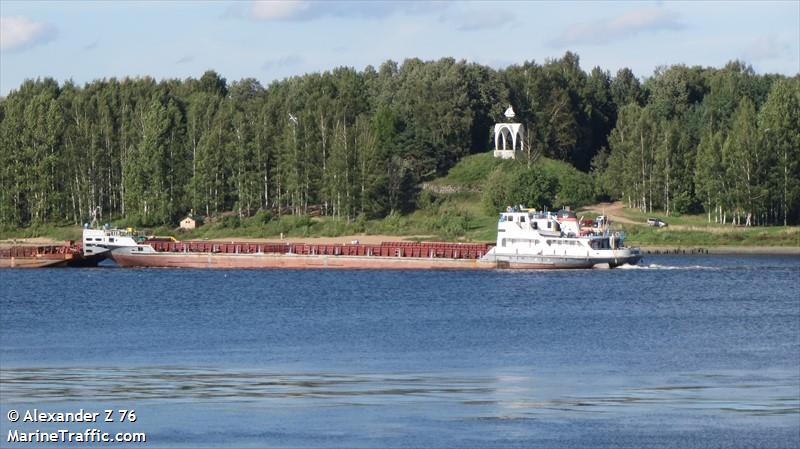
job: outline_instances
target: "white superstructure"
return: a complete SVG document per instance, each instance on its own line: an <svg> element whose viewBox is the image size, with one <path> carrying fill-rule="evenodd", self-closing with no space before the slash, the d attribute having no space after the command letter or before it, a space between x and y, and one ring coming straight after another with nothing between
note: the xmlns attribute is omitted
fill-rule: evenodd
<svg viewBox="0 0 800 449"><path fill-rule="evenodd" d="M109 229L107 226L100 229L92 229L85 227L83 231L83 249L84 255L100 254L101 253L124 247L135 247L143 236L131 229Z"/></svg>

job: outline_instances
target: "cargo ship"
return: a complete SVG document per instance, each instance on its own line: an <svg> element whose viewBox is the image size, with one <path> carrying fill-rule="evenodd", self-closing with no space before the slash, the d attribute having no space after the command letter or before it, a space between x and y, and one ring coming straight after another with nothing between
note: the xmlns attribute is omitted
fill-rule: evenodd
<svg viewBox="0 0 800 449"><path fill-rule="evenodd" d="M561 215L522 208L513 208L499 215L496 244L483 243L413 242L385 242L378 244L362 244L355 242L347 244L263 243L238 242L226 243L202 241L178 241L173 238L147 238L131 229L84 229L83 249L94 254L106 254L122 267L225 268L283 268L294 269L317 268L366 269L568 269L602 267L612 268L624 264L635 264L642 258L638 249L624 247L622 235L607 232L587 235L581 233L573 214Z"/></svg>

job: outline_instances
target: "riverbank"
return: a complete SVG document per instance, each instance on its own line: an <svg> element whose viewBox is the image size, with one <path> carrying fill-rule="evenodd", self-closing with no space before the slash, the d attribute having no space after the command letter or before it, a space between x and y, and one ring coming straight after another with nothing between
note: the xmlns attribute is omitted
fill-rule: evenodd
<svg viewBox="0 0 800 449"><path fill-rule="evenodd" d="M379 219L346 221L328 217L293 216L287 215L266 219L260 215L242 218L233 216L214 219L193 231L183 231L167 225L144 231L149 235L173 236L179 240L202 240L224 242L262 242L349 243L355 241L370 244L397 241L494 242L496 238L497 215L488 215L480 206L475 194L451 194L446 201L405 215L395 214ZM668 227L658 228L646 225L648 216L639 211L625 208L618 202L593 205L577 211L579 218L594 219L598 215L606 215L612 221L612 230L625 232L625 245L642 248L645 254L731 254L800 255L800 226L778 226L746 227L708 223L705 216L695 215L673 216L662 219L668 223ZM82 229L78 226L47 225L27 228L0 228L0 246L61 244L66 240L81 240Z"/></svg>

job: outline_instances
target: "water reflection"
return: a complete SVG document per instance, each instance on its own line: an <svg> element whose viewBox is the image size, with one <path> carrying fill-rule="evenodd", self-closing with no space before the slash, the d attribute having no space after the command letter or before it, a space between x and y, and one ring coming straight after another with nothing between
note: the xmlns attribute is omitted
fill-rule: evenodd
<svg viewBox="0 0 800 449"><path fill-rule="evenodd" d="M758 416L800 414L800 393L796 374L785 372L754 376L746 373L685 375L642 387L621 387L617 385L586 385L586 379L566 379L560 376L413 374L276 373L264 370L236 370L159 366L127 368L21 368L0 370L0 395L4 406L16 403L28 404L79 401L128 401L151 400L157 401L206 400L231 402L242 401L270 401L274 404L318 406L389 405L412 402L440 402L479 408L478 419L520 419L561 412L601 414L639 413L648 409L662 411L666 409L726 412Z"/></svg>

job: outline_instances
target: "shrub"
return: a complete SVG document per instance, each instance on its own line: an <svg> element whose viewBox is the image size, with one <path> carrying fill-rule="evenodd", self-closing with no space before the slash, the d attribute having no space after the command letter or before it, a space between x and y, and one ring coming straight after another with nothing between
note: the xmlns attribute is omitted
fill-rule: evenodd
<svg viewBox="0 0 800 449"><path fill-rule="evenodd" d="M445 207L438 216L435 225L437 232L446 237L452 237L461 236L467 233L471 228L473 217L469 212L453 207Z"/></svg>
<svg viewBox="0 0 800 449"><path fill-rule="evenodd" d="M397 212L393 212L388 215L382 220L378 224L378 231L381 233L395 234L402 231L404 227L403 225L404 223L403 217Z"/></svg>
<svg viewBox="0 0 800 449"><path fill-rule="evenodd" d="M274 217L271 211L266 209L260 209L254 216L256 223L261 224L266 224L273 220Z"/></svg>
<svg viewBox="0 0 800 449"><path fill-rule="evenodd" d="M427 210L436 208L440 202L440 199L437 194L429 190L422 190L417 199L417 209Z"/></svg>
<svg viewBox="0 0 800 449"><path fill-rule="evenodd" d="M502 167L498 167L487 179L484 183L482 201L487 213L493 215L509 206L522 205L539 209L553 207L559 181L537 166L528 169L524 167L516 166L507 171Z"/></svg>
<svg viewBox="0 0 800 449"><path fill-rule="evenodd" d="M594 203L596 196L595 181L591 175L580 171L568 164L560 161L549 160L545 160L541 167L544 172L557 183L552 206L559 208L566 206L570 206L574 208Z"/></svg>
<svg viewBox="0 0 800 449"><path fill-rule="evenodd" d="M486 212L492 216L509 205L512 176L507 172L499 169L495 169L484 182L482 189L482 194L481 201Z"/></svg>
<svg viewBox="0 0 800 449"><path fill-rule="evenodd" d="M225 228L236 228L240 227L241 223L240 218L236 215L227 215L222 218L221 222L221 226Z"/></svg>

